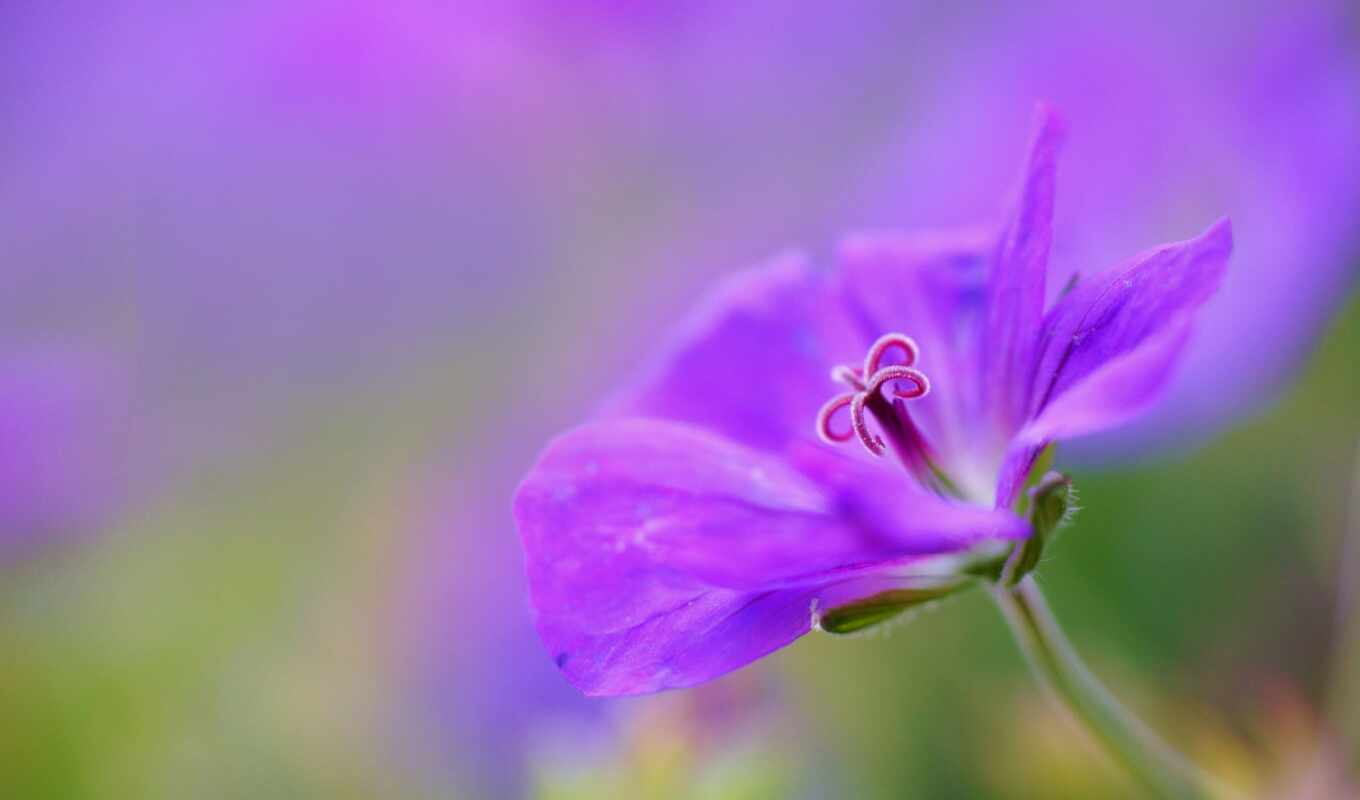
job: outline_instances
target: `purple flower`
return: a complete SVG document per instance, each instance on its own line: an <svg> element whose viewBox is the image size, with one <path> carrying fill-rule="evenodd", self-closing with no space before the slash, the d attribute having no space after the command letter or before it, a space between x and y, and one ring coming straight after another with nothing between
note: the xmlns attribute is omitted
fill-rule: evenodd
<svg viewBox="0 0 1360 800"><path fill-rule="evenodd" d="M693 685L730 671L793 641L837 609L918 588L943 559L1001 553L1030 530L1015 510L1022 486L1042 450L1053 441L1117 426L1146 408L1166 385L1198 311L1220 283L1231 247L1230 226L1222 220L1194 239L1153 249L1062 291L1045 311L1059 121L1044 107L1015 203L999 229L853 237L841 249L836 270L823 274L795 255L728 280L642 380L614 400L602 417L552 441L514 498L537 625L557 664L572 683L589 695L634 694ZM834 393L827 374L849 391Z"/></svg>
<svg viewBox="0 0 1360 800"><path fill-rule="evenodd" d="M259 449L302 407L328 407L363 386L414 378L447 364L457 351L518 315L545 268L555 235L546 205L527 184L521 160L505 158L504 135L492 142L459 90L439 62L474 56L436 33L454 12L419 11L401 4L323 0L268 7L185 7L152 15L136 4L114 1L86 15L62 1L28 8L0 32L0 108L7 123L0 132L0 251L5 252L5 288L0 293L0 351L29 340L97 342L120 362L139 403L135 432L136 498L159 498L174 476Z"/></svg>

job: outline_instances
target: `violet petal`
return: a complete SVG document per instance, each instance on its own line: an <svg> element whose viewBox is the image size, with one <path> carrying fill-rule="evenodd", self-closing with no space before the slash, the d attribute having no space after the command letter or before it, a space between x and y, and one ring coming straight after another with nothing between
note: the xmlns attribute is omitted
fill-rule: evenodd
<svg viewBox="0 0 1360 800"><path fill-rule="evenodd" d="M852 329L841 307L829 297L827 282L799 256L787 256L768 265L734 275L726 281L684 325L679 336L658 354L649 373L606 405L605 416L646 416L685 421L716 431L736 441L763 449L780 450L795 440L815 441L815 421L820 407L839 388L829 380L829 368L838 363L859 363L868 343Z"/></svg>
<svg viewBox="0 0 1360 800"><path fill-rule="evenodd" d="M526 552L528 576L540 633L572 681L588 693L626 693L696 683L764 654L806 631L807 592L879 569L900 568L915 555L960 551L988 539L1020 537L1029 529L1012 514L952 503L916 489L906 478L858 459L843 458L842 469L830 469L820 453L804 464L795 452L792 463L687 425L652 419L600 421L571 431L553 442L516 494L515 512ZM726 655L696 655L692 670L677 654L693 649ZM760 628L771 614L770 628L731 634L730 627ZM789 607L789 590L804 599Z"/></svg>
<svg viewBox="0 0 1360 800"><path fill-rule="evenodd" d="M1045 299L1045 282L1052 236L1057 151L1063 135L1063 124L1049 106L1039 106L1037 127L1015 205L1005 221L988 281L985 335L979 340L982 383L987 401L1007 434L1023 423L1030 383L1028 370L1043 314Z"/></svg>
<svg viewBox="0 0 1360 800"><path fill-rule="evenodd" d="M1034 368L1032 416L1037 416L1069 390L1106 363L1137 348L1145 340L1181 320L1183 314L1195 311L1213 294L1222 279L1232 247L1232 227L1226 219L1218 222L1197 238L1148 251L1090 281L1084 281L1052 308L1044 321Z"/></svg>
<svg viewBox="0 0 1360 800"><path fill-rule="evenodd" d="M1010 507L1039 452L1051 442L1111 429L1136 417L1162 397L1175 374L1175 367L1186 349L1193 325L1192 315L1187 313L1163 326L1162 330L1146 339L1134 350L1107 361L1048 405L1040 415L1025 426L1012 441L998 479L997 494L999 507Z"/></svg>

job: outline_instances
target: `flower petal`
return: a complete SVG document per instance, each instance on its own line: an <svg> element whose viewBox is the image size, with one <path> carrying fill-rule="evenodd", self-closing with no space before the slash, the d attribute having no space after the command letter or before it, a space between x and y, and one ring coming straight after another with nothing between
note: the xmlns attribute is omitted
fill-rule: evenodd
<svg viewBox="0 0 1360 800"><path fill-rule="evenodd" d="M1121 424L1147 408L1162 394L1173 376L1175 364L1185 349L1193 325L1192 314L1186 313L1177 320L1167 323L1162 330L1146 339L1134 350L1105 362L1045 407L1044 411L1023 429L1020 439L1036 442L1072 437L1100 431Z"/></svg>
<svg viewBox="0 0 1360 800"><path fill-rule="evenodd" d="M751 642L703 641L703 648L745 655L738 661L703 661L704 669L656 680L684 686L714 676L705 669L719 663L729 670L806 631L792 627L779 593L836 583L875 567L899 567L916 555L955 552L992 539L1027 535L1025 523L1009 513L953 504L913 488L906 478L846 456L841 470L831 469L820 451L806 464L794 464L690 426L660 420L610 420L583 426L555 440L521 486L515 505L540 632L559 660L577 664L566 672L582 689L611 693L666 688L652 683L619 689L611 669L634 674L678 668L670 659L700 641L707 630L754 625L761 615L778 613L774 632L744 633Z"/></svg>
<svg viewBox="0 0 1360 800"><path fill-rule="evenodd" d="M1010 507L1038 455L1050 442L1096 432L1120 425L1142 413L1162 396L1174 376L1174 367L1184 352L1193 326L1192 314L1184 313L1130 352L1107 361L1046 407L1041 414L1022 429L1013 440L1000 473L997 489L998 507Z"/></svg>
<svg viewBox="0 0 1360 800"><path fill-rule="evenodd" d="M985 336L978 342L986 400L1007 434L1022 424L1028 404L1029 369L1045 305L1045 281L1052 235L1056 154L1063 135L1063 125L1051 108L1042 104L1037 111L1038 123L1016 203L1003 228L987 285Z"/></svg>
<svg viewBox="0 0 1360 800"><path fill-rule="evenodd" d="M1011 515L949 501L916 488L905 473L881 469L866 460L844 457L834 464L819 450L795 448L788 462L689 425L658 420L630 419L596 422L576 428L554 441L518 490L515 508L531 563L541 559L554 578L584 582L571 594L578 602L594 591L613 600L648 588L640 585L623 592L602 583L636 576L642 584L654 583L654 569L680 574L731 588L765 588L847 567L921 555L960 551L985 540L1025 536L1025 525ZM614 624L604 614L597 624Z"/></svg>
<svg viewBox="0 0 1360 800"><path fill-rule="evenodd" d="M839 363L859 363L868 344L855 333L839 303L830 297L827 281L799 256L786 256L768 265L734 275L721 286L683 328L679 337L659 356L652 371L606 406L605 417L645 416L694 423L751 446L777 451L798 440L815 441L815 422L821 405L839 390L829 377L830 368Z"/></svg>
<svg viewBox="0 0 1360 800"><path fill-rule="evenodd" d="M1232 227L1226 219L1218 221L1197 239L1166 245L1143 254L1089 282L1082 283L1054 306L1045 319L1035 362L1031 418L1040 415L1051 404L1106 363L1134 350L1146 340L1200 307L1219 287L1232 247Z"/></svg>
<svg viewBox="0 0 1360 800"><path fill-rule="evenodd" d="M1230 222L1221 220L1196 239L1157 248L1074 289L1048 313L1040 339L1034 388L1034 418L1014 437L998 479L997 507L1009 507L1038 452L1051 441L1101 431L1125 423L1151 406L1166 389L1189 336L1196 310L1213 294L1223 276L1233 243Z"/></svg>
<svg viewBox="0 0 1360 800"><path fill-rule="evenodd" d="M600 633L559 618L539 616L539 628L565 678L589 696L635 695L693 686L726 674L786 646L812 629L816 611L846 604L898 588L903 581L887 576L865 575L823 584L772 590L740 591L696 586L690 598L676 607L642 615L635 627Z"/></svg>

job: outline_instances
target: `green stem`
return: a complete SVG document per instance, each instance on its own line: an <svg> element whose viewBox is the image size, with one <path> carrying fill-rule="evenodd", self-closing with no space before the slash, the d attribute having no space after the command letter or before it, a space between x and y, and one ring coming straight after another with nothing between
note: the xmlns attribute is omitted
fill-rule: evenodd
<svg viewBox="0 0 1360 800"><path fill-rule="evenodd" d="M1140 784L1156 796L1168 798L1213 798L1232 797L1233 793L1206 775L1159 738L1122 706L1099 682L1085 665L1063 634L1033 578L1028 576L1014 586L997 585L991 590L1017 642L1033 670L1070 712Z"/></svg>

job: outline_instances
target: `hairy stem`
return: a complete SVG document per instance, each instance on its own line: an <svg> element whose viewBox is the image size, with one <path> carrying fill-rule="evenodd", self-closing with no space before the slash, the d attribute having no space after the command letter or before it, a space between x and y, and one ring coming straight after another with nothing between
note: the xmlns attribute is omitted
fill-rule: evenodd
<svg viewBox="0 0 1360 800"><path fill-rule="evenodd" d="M1032 576L1011 587L1000 585L993 587L993 594L1016 640L1032 669L1077 721L1147 790L1160 798L1220 798L1236 796L1233 792L1210 778L1164 742L1120 704L1099 682L1081 660L1060 629Z"/></svg>

